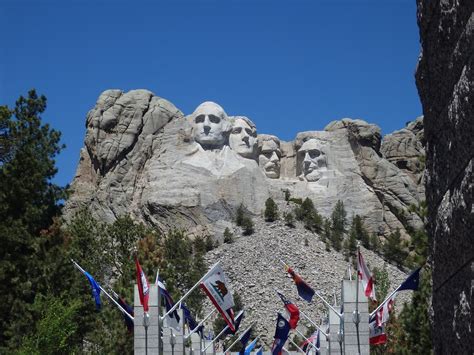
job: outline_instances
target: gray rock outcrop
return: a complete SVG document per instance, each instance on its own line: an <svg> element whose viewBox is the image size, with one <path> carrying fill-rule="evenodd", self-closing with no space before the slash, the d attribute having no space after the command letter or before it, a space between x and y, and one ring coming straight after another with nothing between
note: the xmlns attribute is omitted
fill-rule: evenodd
<svg viewBox="0 0 474 355"><path fill-rule="evenodd" d="M433 0L417 0L417 12L422 48L416 76L418 91L423 105L425 133L427 144L426 193L428 205L428 224L431 243L433 288L432 306L433 310L433 344L435 354L457 354L472 353L474 346L474 324L473 320L474 294L474 211L473 207L474 195L474 121L474 2L470 0L449 1Z"/></svg>

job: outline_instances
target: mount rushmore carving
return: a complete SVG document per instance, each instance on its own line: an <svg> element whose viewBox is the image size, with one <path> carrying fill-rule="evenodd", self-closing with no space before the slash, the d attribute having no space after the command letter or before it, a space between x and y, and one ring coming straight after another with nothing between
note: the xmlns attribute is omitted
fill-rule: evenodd
<svg viewBox="0 0 474 355"><path fill-rule="evenodd" d="M423 197L422 172L422 119L417 120L403 129L385 137L383 141L378 127L360 120L345 119L331 122L323 131L311 131L298 133L294 141L286 142L273 135L257 133L257 126L246 116L228 116L224 109L214 102L205 102L199 105L192 114L186 116L171 103L145 90L135 90L125 93L118 90L108 90L101 94L95 106L87 115L85 144L72 186L74 191L66 206L66 213L70 214L84 206L90 208L97 217L110 221L124 214L131 214L138 220L165 230L171 228L182 228L199 233L212 233L217 236L232 222L234 210L242 203L251 214L260 214L268 197L283 201L286 190L295 198L311 198L321 215L328 216L339 199L343 201L349 216L360 214L371 231L385 235L398 227L403 231L406 226L420 227L422 222L416 215L408 211L408 206L418 204Z"/></svg>

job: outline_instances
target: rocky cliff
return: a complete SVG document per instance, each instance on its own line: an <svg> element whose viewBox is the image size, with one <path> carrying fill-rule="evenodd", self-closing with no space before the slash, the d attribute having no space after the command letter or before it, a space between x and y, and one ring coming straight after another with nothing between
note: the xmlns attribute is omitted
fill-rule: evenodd
<svg viewBox="0 0 474 355"><path fill-rule="evenodd" d="M85 145L81 151L79 165L72 185L73 193L67 203L65 216L69 217L80 208L87 207L100 219L110 221L121 215L130 214L137 220L165 231L171 228L184 228L191 234L210 234L222 243L224 229L228 227L237 236L234 244L222 244L207 255L208 264L220 260L232 282L232 288L241 294L248 312L246 322L257 321L257 330L267 341L273 335L275 311L282 308L273 291L278 288L296 301L296 293L291 281L285 274L278 259L284 259L329 300L347 271L348 264L340 252L327 251L322 240L297 222L295 229L285 226L283 222L265 223L262 214L266 199L272 196L282 212L290 212L293 206L285 201L286 194L296 199L310 197L321 214L328 217L339 199L343 201L349 220L356 214L360 215L368 229L382 238L398 228L404 233L407 227L418 228L423 225L418 216L409 212L408 207L424 200L423 177L424 157L423 120L419 118L399 131L383 137L379 127L361 120L345 119L329 123L324 131L299 132L293 141L286 142L273 135L257 133L257 126L246 116L230 116L217 104L210 102L200 104L192 114L185 115L171 103L145 90L136 90L125 93L118 90L109 90L101 94L95 106L87 115ZM254 218L256 230L252 236L244 236L233 223L235 211L241 203ZM310 306L299 303L316 321L323 317L322 305L317 302ZM393 287L407 276L395 267L387 265ZM384 260L365 249L364 254L371 266L383 267Z"/></svg>
<svg viewBox="0 0 474 355"><path fill-rule="evenodd" d="M424 154L423 123L420 118L405 128L383 138L379 127L361 120L345 119L332 122L322 131L300 132L292 142L281 141L275 136L257 134L257 127L245 116L228 116L219 105L212 103L201 104L194 113L186 116L170 102L144 90L136 90L125 93L118 90L109 90L101 94L95 106L87 115L85 145L81 151L79 165L72 185L73 193L66 206L66 216L84 206L89 207L97 217L110 221L123 214L132 214L136 219L164 230L174 227L184 228L195 233L210 233L219 239L225 226L230 226L235 209L242 203L254 216L260 214L268 196L282 202L286 190L295 198L311 197L322 216L329 216L337 201L343 201L349 216L360 214L369 230L383 236L399 228L404 232L406 227L419 228L422 224L417 215L408 211L409 205L417 205L424 197L422 178Z"/></svg>
<svg viewBox="0 0 474 355"><path fill-rule="evenodd" d="M474 194L473 172L474 159L474 63L474 2L470 0L448 1L436 1L418 0L418 20L422 47L422 51L416 75L417 83L425 118L425 135L427 143L427 170L426 191L428 206L429 232L431 239L433 286L433 341L435 354L452 354L471 353L474 348L473 306L474 302L474 214L473 206Z"/></svg>

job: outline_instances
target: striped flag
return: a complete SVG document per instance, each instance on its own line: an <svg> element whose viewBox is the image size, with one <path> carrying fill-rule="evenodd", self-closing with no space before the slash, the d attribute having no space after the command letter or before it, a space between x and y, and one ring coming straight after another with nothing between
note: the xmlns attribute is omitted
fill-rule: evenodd
<svg viewBox="0 0 474 355"><path fill-rule="evenodd" d="M286 265L285 264L285 268L288 273L292 278L296 285L299 296L308 302L311 302L315 292L298 274L293 271L293 269Z"/></svg>
<svg viewBox="0 0 474 355"><path fill-rule="evenodd" d="M144 312L148 312L149 310L148 299L149 301L149 284L147 279L141 267L137 258L135 259L136 269L136 273L138 290L139 294L140 302L143 307Z"/></svg>
<svg viewBox="0 0 474 355"><path fill-rule="evenodd" d="M362 255L359 249L358 254L358 274L359 278L362 282L362 283L366 297L370 298L372 301L376 301L376 299L374 283L373 277L368 268L364 260Z"/></svg>
<svg viewBox="0 0 474 355"><path fill-rule="evenodd" d="M286 298L283 294L278 291L277 292L277 293L283 302L290 316L289 322L290 328L291 329L296 329L300 317L300 313L298 307L293 303Z"/></svg>

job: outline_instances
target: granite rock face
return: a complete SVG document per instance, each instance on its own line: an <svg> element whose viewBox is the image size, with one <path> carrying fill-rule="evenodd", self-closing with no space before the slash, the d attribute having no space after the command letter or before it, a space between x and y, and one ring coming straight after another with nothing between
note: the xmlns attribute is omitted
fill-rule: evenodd
<svg viewBox="0 0 474 355"><path fill-rule="evenodd" d="M426 193L428 205L428 225L431 242L433 285L433 341L435 353L471 353L474 348L474 326L473 322L474 292L474 212L473 208L474 192L473 174L474 164L474 65L474 2L469 0L451 1L435 1L417 0L417 12L422 48L416 75L418 90L423 107L427 157L426 162Z"/></svg>
<svg viewBox="0 0 474 355"><path fill-rule="evenodd" d="M81 151L79 165L72 185L73 193L66 206L66 217L82 207L89 207L96 217L110 222L122 214L130 214L136 219L164 230L179 227L195 233L220 235L225 227L231 225L234 211L242 203L251 214L258 215L263 211L265 200L270 196L282 202L287 189L294 198L311 198L322 215L328 217L338 200L343 200L349 217L359 213L370 231L385 236L399 227L403 233L407 226L417 228L421 226L419 218L407 211L410 205L419 203L423 198L423 189L420 183L421 169L417 163L424 153L421 137L422 124L419 120L383 141L379 128L362 120L345 119L330 123L324 131L300 132L293 142L285 142L272 135L257 135L255 124L245 116L228 116L222 107L212 102L203 103L191 114L186 116L170 102L144 90L134 90L127 93L117 90L108 90L101 94L95 106L87 115L85 146Z"/></svg>

